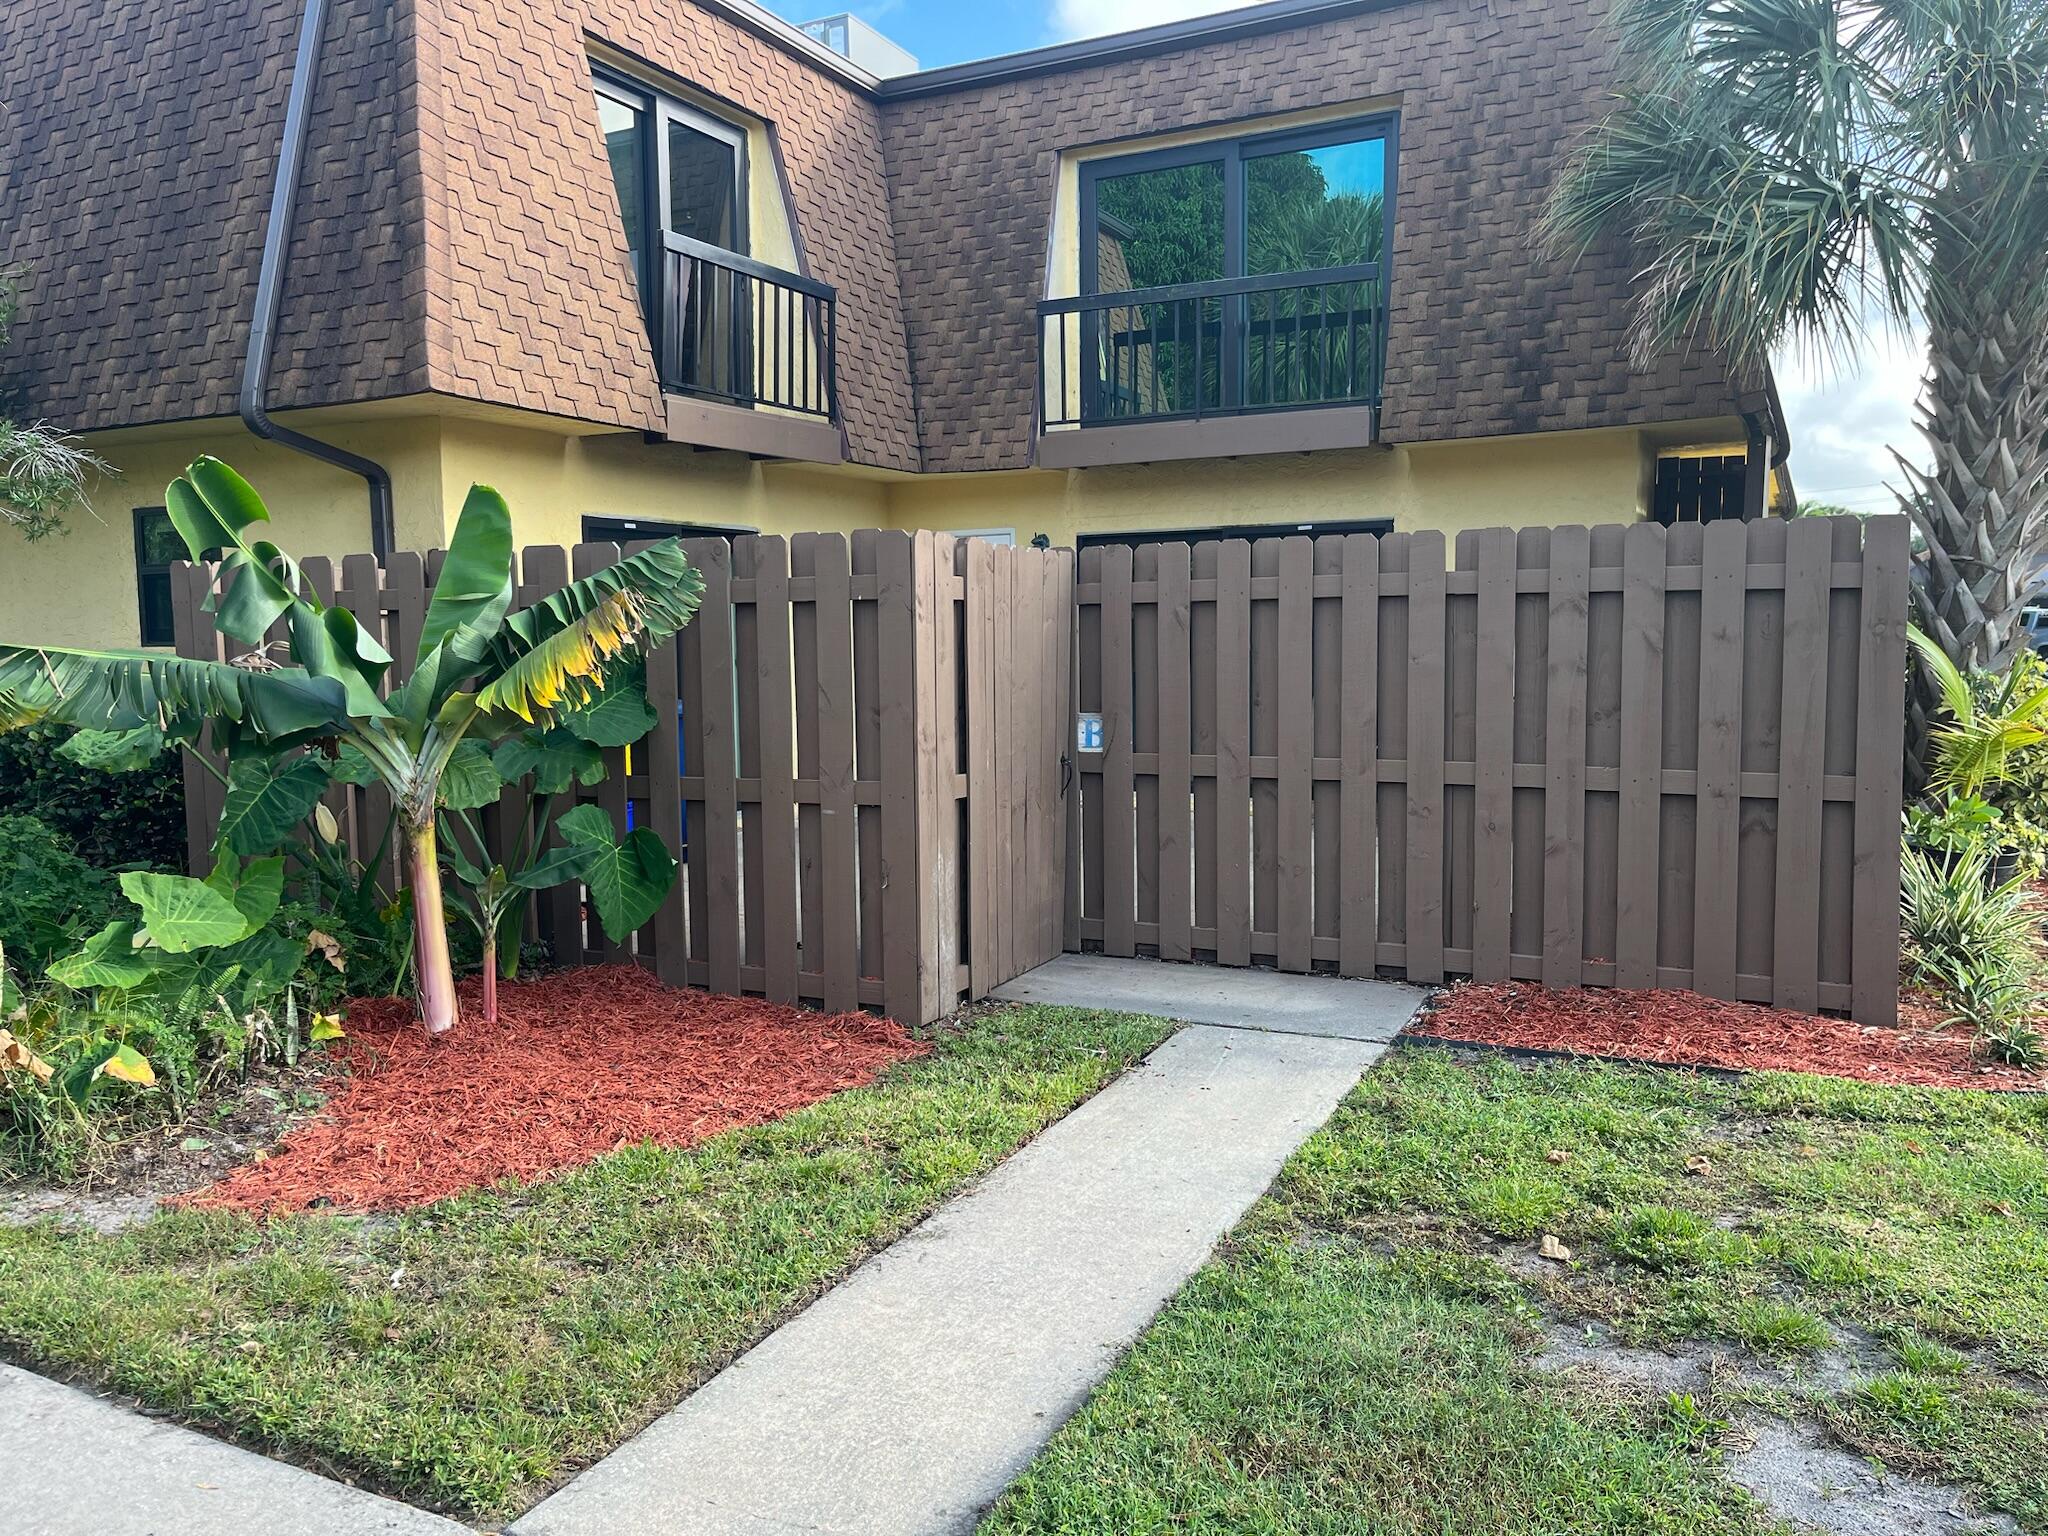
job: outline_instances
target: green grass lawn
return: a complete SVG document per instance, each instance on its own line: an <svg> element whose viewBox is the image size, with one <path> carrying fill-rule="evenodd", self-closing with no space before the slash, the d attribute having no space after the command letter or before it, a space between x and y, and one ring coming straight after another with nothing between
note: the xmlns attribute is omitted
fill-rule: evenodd
<svg viewBox="0 0 2048 1536"><path fill-rule="evenodd" d="M1810 1419L1865 1456L1970 1489L2039 1534L2048 1523L2048 1101L1773 1074L1733 1083L1684 1073L1454 1058L1402 1048L1381 1063L987 1520L989 1536L1117 1533L1736 1532L1772 1526L1717 1465L1744 1418L1772 1411ZM1547 1328L1593 1320L1629 1343L1725 1349L1736 1365L1701 1396L1679 1396L1530 1368ZM1854 1348L1860 1368L1829 1391L1811 1356ZM1545 1232L1573 1249L1569 1265L1533 1257Z"/></svg>
<svg viewBox="0 0 2048 1536"><path fill-rule="evenodd" d="M0 1349L28 1364L123 1391L185 1419L411 1500L489 1523L526 1505L549 1485L615 1445L848 1269L1144 1055L1169 1029L1157 1021L1075 1010L1023 1008L990 1012L867 1088L845 1092L769 1125L728 1134L687 1150L633 1147L538 1185L472 1193L397 1218L310 1214L260 1223L225 1213L167 1212L113 1237L53 1225L0 1229Z"/></svg>

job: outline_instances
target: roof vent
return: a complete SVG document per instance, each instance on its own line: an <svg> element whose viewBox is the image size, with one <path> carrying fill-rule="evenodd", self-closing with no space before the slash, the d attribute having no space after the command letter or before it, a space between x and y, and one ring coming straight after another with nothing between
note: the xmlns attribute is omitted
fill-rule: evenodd
<svg viewBox="0 0 2048 1536"><path fill-rule="evenodd" d="M838 13L799 23L800 29L815 40L879 79L917 72L919 62L912 54L851 13Z"/></svg>

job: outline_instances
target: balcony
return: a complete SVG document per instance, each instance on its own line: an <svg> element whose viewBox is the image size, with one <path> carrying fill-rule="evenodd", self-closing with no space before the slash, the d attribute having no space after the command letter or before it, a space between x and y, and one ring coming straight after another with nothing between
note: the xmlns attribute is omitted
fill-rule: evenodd
<svg viewBox="0 0 2048 1536"><path fill-rule="evenodd" d="M837 462L842 456L836 397L836 294L831 286L671 231L665 236L655 333L659 374L666 400L669 438L702 446L734 449L759 456Z"/></svg>
<svg viewBox="0 0 2048 1536"><path fill-rule="evenodd" d="M1386 308L1379 263L1362 264L1045 300L1039 306L1039 462L1052 468L1371 445L1382 385Z"/></svg>

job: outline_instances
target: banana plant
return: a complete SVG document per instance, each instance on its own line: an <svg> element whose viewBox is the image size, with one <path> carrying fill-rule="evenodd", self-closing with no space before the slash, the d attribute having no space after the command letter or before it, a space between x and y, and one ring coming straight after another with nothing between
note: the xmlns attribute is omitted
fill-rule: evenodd
<svg viewBox="0 0 2048 1536"><path fill-rule="evenodd" d="M486 755L476 743L466 743L451 761L442 792L441 851L456 878L454 905L476 930L481 941L483 999L487 1021L498 1020L497 980L517 976L517 940L500 953L499 936L509 922L515 930L533 894L574 880L586 883L599 922L614 942L622 942L651 918L673 884L677 867L674 857L651 831L639 827L620 840L602 809L584 803L555 818L556 797L599 783L605 772L602 748L626 746L652 730L657 718L639 689L620 685L592 707L567 713L562 724L519 732ZM494 860L474 813L498 801L505 785L525 781L530 786L517 827L508 829L504 858Z"/></svg>
<svg viewBox="0 0 2048 1536"><path fill-rule="evenodd" d="M457 1023L457 1006L442 894L436 823L444 775L464 742L493 743L594 704L640 650L681 630L697 607L703 583L675 540L662 541L514 613L511 514L496 491L475 485L463 506L424 619L408 679L386 696L382 686L394 659L345 609L320 604L292 558L258 533L271 516L252 486L225 463L203 456L166 489L166 510L193 560L219 550L217 582L205 605L217 630L270 660L265 636L281 625L289 664L231 664L145 652L0 644L0 731L44 719L94 730L123 731L150 725L175 735L204 724L229 759L281 759L295 748L358 755L391 797L397 819L402 869L412 894L417 1002L426 1029L438 1035Z"/></svg>

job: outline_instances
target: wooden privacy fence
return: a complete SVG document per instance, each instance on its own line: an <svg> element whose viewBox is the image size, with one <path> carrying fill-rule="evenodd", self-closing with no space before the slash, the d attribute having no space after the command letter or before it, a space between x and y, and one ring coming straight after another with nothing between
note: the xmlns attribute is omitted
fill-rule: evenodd
<svg viewBox="0 0 2048 1536"><path fill-rule="evenodd" d="M1442 533L1302 537L1084 550L1078 566L1078 710L1102 715L1102 751L1080 754L1080 794L1071 804L1067 948L1439 981L1447 975L1674 988L1891 1023L1897 1015L1899 835L1908 536L1903 518L1829 519L1460 532L1449 571Z"/></svg>
<svg viewBox="0 0 2048 1536"><path fill-rule="evenodd" d="M865 531L684 541L706 581L703 605L690 627L647 655L647 697L660 724L636 746L608 751L605 781L577 794L602 806L617 827L650 826L684 863L668 901L626 945L610 942L572 885L541 894L527 928L565 963L634 960L671 982L842 1009L876 1005L901 1021L928 1022L1059 951L1067 845L1059 752L1070 711L1073 555L916 532ZM390 683L403 682L441 560L440 552L394 554L386 567L367 556L303 562L314 594L346 608L398 658ZM618 545L527 548L519 561L517 603L525 605L620 558ZM200 606L215 576L210 565L174 570L175 639L180 655L232 658ZM223 794L214 776L187 762L189 856L196 871L208 867ZM389 810L382 793L336 786L329 798L359 856L375 843ZM516 822L524 791L513 786L485 828L493 843Z"/></svg>

